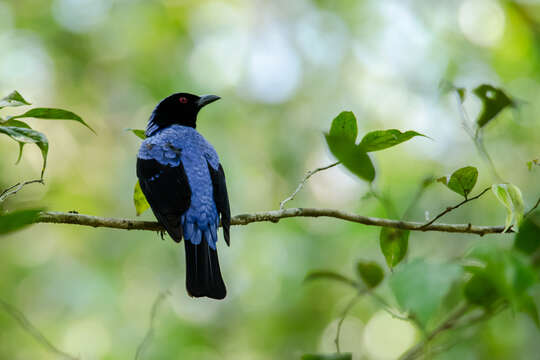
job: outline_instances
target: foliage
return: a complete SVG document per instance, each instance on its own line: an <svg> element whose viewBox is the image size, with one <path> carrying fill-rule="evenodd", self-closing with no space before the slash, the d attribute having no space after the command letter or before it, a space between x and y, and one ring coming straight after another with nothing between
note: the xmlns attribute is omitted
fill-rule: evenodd
<svg viewBox="0 0 540 360"><path fill-rule="evenodd" d="M449 177L442 177L436 180L446 185L450 189L466 198L467 198L469 193L471 192L475 185L477 181L478 175L478 170L474 167L468 166L457 170Z"/></svg>
<svg viewBox="0 0 540 360"><path fill-rule="evenodd" d="M1 202L0 283L0 358L64 358L44 345L51 342L82 358L113 359L133 358L142 339L155 296L168 287L174 292L148 326L154 335L142 358L298 359L306 351L305 359L399 358L371 351L398 347L408 331L393 337L392 330L404 325L421 331L404 344L402 359L434 358L535 358L540 348L540 334L531 324L538 322L539 214L529 211L538 197L538 104L540 69L537 65L539 11L533 3L491 1L488 8L473 1L447 2L301 1L287 8L265 0L259 4L265 20L253 38L252 6L247 2L124 1L119 7L108 1L88 1L81 12L72 1L0 3L3 53L0 68L5 91L15 88L56 99L100 123L90 123L101 135L92 137L86 130L66 134L67 127L52 127L43 120L53 116L86 126L69 112L39 111L40 120L17 116L37 114L17 91L0 100L3 155L0 159L1 188L34 176L42 162L24 153L23 166L10 166L27 144L41 151L47 147L47 185L38 192L22 191ZM379 229L332 219L289 219L273 224L233 227L234 247L220 253L230 295L224 303L194 300L183 291L182 245L155 241L157 234L144 231L97 230L73 225L27 225L32 217L18 218L20 209L48 208L102 216L128 217L133 213L135 144L122 134L124 128L144 140L144 123L154 105L169 93L184 91L218 93L225 102L201 113L197 128L217 149L226 171L233 214L273 209L311 166L324 166L334 158L342 164L310 178L297 201L301 207L321 206L364 215L418 223L417 231ZM506 234L474 235L426 232L423 226L441 214L441 222L506 229ZM348 316L342 331L344 353L334 355L332 326ZM422 178L449 173L440 186L423 191ZM27 315L23 321L6 315L3 299ZM448 96L437 97L433 90L442 73L448 79L440 87ZM458 118L481 156L471 153ZM472 10L486 9L498 16L478 17ZM338 121L330 122L341 109L350 109ZM496 79L496 84L472 83L484 78ZM320 139L319 129L327 129L329 141ZM492 187L479 201L474 193ZM382 313L385 320L382 330L375 326ZM155 220L147 210L141 220ZM9 151L15 140L21 151ZM318 150L328 147L330 159ZM299 286L307 272L306 286Z"/></svg>
<svg viewBox="0 0 540 360"><path fill-rule="evenodd" d="M21 210L15 211L10 213L0 214L0 235L4 235L21 229L26 227L34 223L42 209L30 209L28 210Z"/></svg>
<svg viewBox="0 0 540 360"><path fill-rule="evenodd" d="M357 272L367 287L370 289L377 287L381 283L384 278L384 271L376 262L370 261L369 262L359 261L357 264Z"/></svg>
<svg viewBox="0 0 540 360"><path fill-rule="evenodd" d="M424 328L439 308L453 283L459 279L461 275L461 270L459 266L455 264L431 264L422 259L416 259L399 267L389 280L389 284L401 309L411 314Z"/></svg>
<svg viewBox="0 0 540 360"><path fill-rule="evenodd" d="M44 172L46 167L49 148L49 143L47 137L42 133L33 129L26 123L15 119L24 118L51 119L60 120L72 120L78 122L94 132L94 130L77 115L74 113L63 109L47 108L34 108L22 114L0 118L0 133L4 134L8 136L19 144L19 153L17 163L19 162L22 156L23 150L25 144L36 144L39 148L42 154L43 160L43 164L41 172L41 178L43 179ZM17 107L31 104L25 100L19 92L14 91L0 100L0 109L7 107Z"/></svg>
<svg viewBox="0 0 540 360"><path fill-rule="evenodd" d="M134 190L133 200L137 216L141 215L144 212L149 209L150 206L146 199L146 198L143 193L140 186L140 183L137 181L135 185Z"/></svg>
<svg viewBox="0 0 540 360"><path fill-rule="evenodd" d="M501 204L506 208L507 215L505 223L505 230L509 229L513 224L517 227L521 222L523 217L524 211L524 206L521 191L519 188L512 184L493 184L492 187L492 191Z"/></svg>
<svg viewBox="0 0 540 360"><path fill-rule="evenodd" d="M483 108L476 121L479 128L484 127L493 119L503 110L508 107L516 107L516 102L509 97L504 91L489 84L482 84L473 90L473 93L481 99L483 104Z"/></svg>
<svg viewBox="0 0 540 360"><path fill-rule="evenodd" d="M401 262L404 258L407 252L408 246L408 241L410 233L409 231L405 230L389 228L382 228L380 234L380 247L389 267L392 268Z"/></svg>

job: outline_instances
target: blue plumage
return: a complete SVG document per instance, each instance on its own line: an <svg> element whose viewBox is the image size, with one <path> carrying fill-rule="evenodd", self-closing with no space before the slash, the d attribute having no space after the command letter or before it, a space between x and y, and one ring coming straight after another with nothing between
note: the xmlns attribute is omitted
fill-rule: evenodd
<svg viewBox="0 0 540 360"><path fill-rule="evenodd" d="M225 242L229 245L230 212L224 172L215 150L195 128L197 112L205 105L220 98L211 94L201 97L184 93L178 93L170 96L159 103L150 117L146 131L147 138L142 142L137 159L137 174L141 187L157 219L176 242L184 241L186 253L186 284L189 295L196 297L207 296L219 300L226 296L226 290L220 271L216 245L218 238L218 229L221 221Z"/></svg>
<svg viewBox="0 0 540 360"><path fill-rule="evenodd" d="M212 249L216 250L217 232L216 226L220 221L214 200L213 187L208 165L217 171L219 164L219 158L215 150L197 130L190 127L178 125L173 125L158 132L144 140L139 151L138 158L146 160L155 160L162 165L177 167L182 162L190 188L198 190L192 192L190 205L186 213L182 216L181 221L185 239L190 241L194 244L200 244L202 234L208 232L209 236L205 237ZM153 181L160 173L149 179Z"/></svg>

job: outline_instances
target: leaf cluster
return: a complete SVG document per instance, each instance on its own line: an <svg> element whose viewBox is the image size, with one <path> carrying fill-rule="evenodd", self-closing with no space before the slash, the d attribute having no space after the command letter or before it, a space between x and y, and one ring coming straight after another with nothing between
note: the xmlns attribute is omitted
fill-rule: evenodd
<svg viewBox="0 0 540 360"><path fill-rule="evenodd" d="M41 175L42 180L46 168L48 151L49 151L49 142L47 138L43 133L33 129L27 123L16 119L31 118L51 120L70 120L78 122L94 132L94 130L76 114L70 111L54 108L33 108L19 115L0 117L0 133L6 135L19 144L19 154L16 163L18 163L22 156L25 144L34 144L40 149L43 159ZM18 91L14 91L9 94L0 100L0 109L7 107L17 107L31 105Z"/></svg>

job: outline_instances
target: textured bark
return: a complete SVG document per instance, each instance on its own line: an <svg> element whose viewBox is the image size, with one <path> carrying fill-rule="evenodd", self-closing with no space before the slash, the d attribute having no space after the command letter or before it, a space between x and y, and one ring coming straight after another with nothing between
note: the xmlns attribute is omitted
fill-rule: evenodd
<svg viewBox="0 0 540 360"><path fill-rule="evenodd" d="M432 231L456 233L465 233L481 235L503 233L505 226L479 226L468 224L450 224L434 223L427 226L423 223L370 217L349 213L334 209L304 208L289 208L287 209L237 215L231 218L231 225L245 225L257 222L277 222L284 218L303 217L329 217L371 226L387 227L415 231ZM41 223L71 224L95 227L103 227L127 230L141 230L160 231L165 230L156 222L102 217L80 214L73 212L68 213L58 212L42 212L36 222Z"/></svg>

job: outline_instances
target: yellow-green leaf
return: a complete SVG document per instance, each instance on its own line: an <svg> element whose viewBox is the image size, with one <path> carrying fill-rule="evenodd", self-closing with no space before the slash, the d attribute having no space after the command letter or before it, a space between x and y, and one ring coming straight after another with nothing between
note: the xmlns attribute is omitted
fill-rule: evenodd
<svg viewBox="0 0 540 360"><path fill-rule="evenodd" d="M146 199L146 198L141 189L139 181L137 181L134 188L134 194L133 196L134 204L136 211L136 215L138 216L140 215L147 210L150 206Z"/></svg>
<svg viewBox="0 0 540 360"><path fill-rule="evenodd" d="M497 184L492 185L492 191L501 204L506 208L507 214L505 222L505 227L504 231L506 231L513 225L518 228L523 218L524 210L524 205L520 189L514 185L509 183Z"/></svg>

